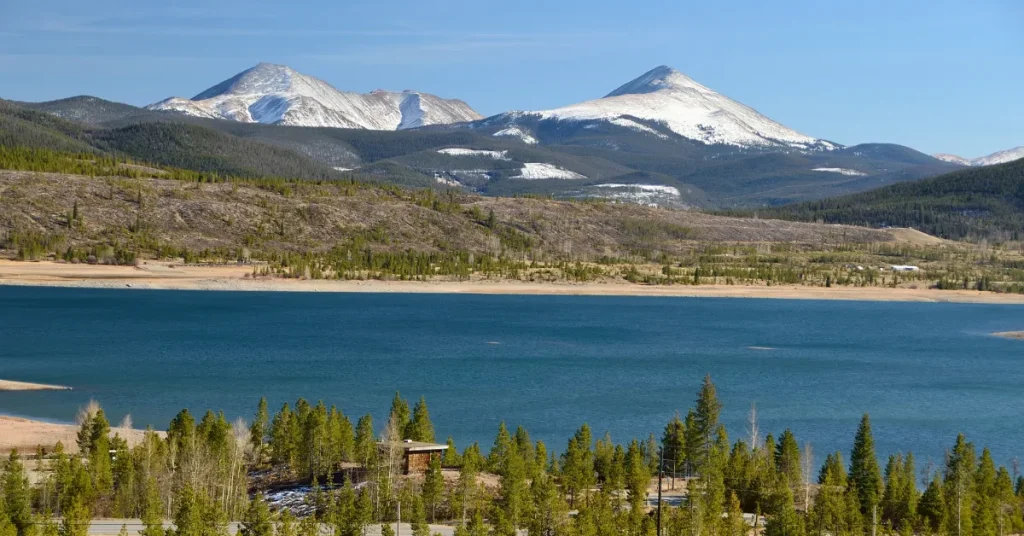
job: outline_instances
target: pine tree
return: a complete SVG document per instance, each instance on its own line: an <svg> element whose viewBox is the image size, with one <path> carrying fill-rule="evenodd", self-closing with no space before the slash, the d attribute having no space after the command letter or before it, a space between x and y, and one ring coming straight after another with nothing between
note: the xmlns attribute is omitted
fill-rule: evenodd
<svg viewBox="0 0 1024 536"><path fill-rule="evenodd" d="M942 487L942 482L937 473L933 478L921 497L918 507L918 513L925 533L937 534L943 526L945 522L946 513L943 498L944 493Z"/></svg>
<svg viewBox="0 0 1024 536"><path fill-rule="evenodd" d="M786 429L780 437L778 445L775 454L775 462L778 473L786 479L791 489L795 488L801 484L803 480L801 467L800 452L799 446L791 430Z"/></svg>
<svg viewBox="0 0 1024 536"><path fill-rule="evenodd" d="M62 519L59 526L58 531L58 536L88 536L90 523L92 516L88 509L80 499L76 499L64 510Z"/></svg>
<svg viewBox="0 0 1024 536"><path fill-rule="evenodd" d="M974 445L966 440L963 434L959 434L952 450L947 457L943 486L947 516L946 520L953 532L961 534L973 534L973 520L975 489L975 474L977 466L977 462Z"/></svg>
<svg viewBox="0 0 1024 536"><path fill-rule="evenodd" d="M269 430L269 417L266 397L261 397L257 410L250 428L250 443L253 449L253 454L257 465L261 465L263 460L263 455L267 437Z"/></svg>
<svg viewBox="0 0 1024 536"><path fill-rule="evenodd" d="M686 427L677 411L671 420L665 427L662 438L662 451L666 465L663 469L671 473L673 480L673 490L674 488L674 477L678 470L682 467L685 460L686 442Z"/></svg>
<svg viewBox="0 0 1024 536"><path fill-rule="evenodd" d="M437 507L443 495L445 486L444 480L441 469L441 456L431 456L429 466L424 480L422 492L423 501L425 506L429 512L431 521L436 521Z"/></svg>
<svg viewBox="0 0 1024 536"><path fill-rule="evenodd" d="M294 516L288 508L282 509L277 521L276 528L276 536L297 536Z"/></svg>
<svg viewBox="0 0 1024 536"><path fill-rule="evenodd" d="M377 456L377 447L374 433L372 417L368 414L358 419L355 434L355 445L354 445L356 461L366 468L369 468Z"/></svg>
<svg viewBox="0 0 1024 536"><path fill-rule="evenodd" d="M16 528L18 536L27 536L32 530L31 494L28 479L24 467L16 450L12 450L4 467L2 489L0 495L3 499L3 505L6 511L7 517Z"/></svg>
<svg viewBox="0 0 1024 536"><path fill-rule="evenodd" d="M241 521L238 532L239 536L273 536L274 532L274 526L269 508L262 494L258 492L249 503L249 505Z"/></svg>
<svg viewBox="0 0 1024 536"><path fill-rule="evenodd" d="M490 471L500 474L507 461L507 459L512 450L512 444L510 435L504 421L499 424L499 428L493 445L488 455L487 462L487 466Z"/></svg>
<svg viewBox="0 0 1024 536"><path fill-rule="evenodd" d="M462 463L461 457L457 449L453 439L450 435L446 442L447 448L445 451L442 464L444 468L459 468Z"/></svg>
<svg viewBox="0 0 1024 536"><path fill-rule="evenodd" d="M427 523L423 500L419 494L414 494L411 506L412 510L410 520L413 536L431 536L428 523Z"/></svg>
<svg viewBox="0 0 1024 536"><path fill-rule="evenodd" d="M433 425L431 421L425 398L421 397L414 407L412 419L406 428L405 438L415 441L433 443L435 440L435 434Z"/></svg>
<svg viewBox="0 0 1024 536"><path fill-rule="evenodd" d="M402 435L401 439L412 439L407 434L411 415L409 405L407 400L403 399L397 390L392 401L391 409L389 413L389 422L395 421L400 428Z"/></svg>
<svg viewBox="0 0 1024 536"><path fill-rule="evenodd" d="M625 481L629 499L633 509L638 510L642 508L647 495L647 488L651 478L648 465L646 464L638 442L634 439L630 444L625 455Z"/></svg>
<svg viewBox="0 0 1024 536"><path fill-rule="evenodd" d="M719 425L719 418L722 407L721 403L718 399L715 386L710 375L706 375L697 399L694 420L695 431L694 436L701 444L694 464L698 474L708 462L715 434Z"/></svg>
<svg viewBox="0 0 1024 536"><path fill-rule="evenodd" d="M850 480L854 483L859 493L860 513L869 519L875 506L879 504L881 498L883 483L875 451L869 416L865 414L862 419L857 432L851 454L851 463L849 475Z"/></svg>
<svg viewBox="0 0 1024 536"><path fill-rule="evenodd" d="M728 528L726 534L728 536L747 536L749 527L744 518L739 499L735 493L730 493L729 497L727 513Z"/></svg>
<svg viewBox="0 0 1024 536"><path fill-rule="evenodd" d="M145 528L139 532L140 536L164 536L165 532L163 526L163 504L155 477L151 476L146 480L144 495L142 498L142 513L141 520Z"/></svg>
<svg viewBox="0 0 1024 536"><path fill-rule="evenodd" d="M574 435L570 440L566 451L562 457L562 466L561 470L565 487L570 496L570 505L575 506L576 498L580 493L590 489L594 483L594 459L592 449L592 438L589 426L584 424Z"/></svg>
<svg viewBox="0 0 1024 536"><path fill-rule="evenodd" d="M772 511L772 516L768 518L764 532L764 536L804 536L805 530L803 519L796 513L792 492L788 486L782 484L775 492L774 504Z"/></svg>

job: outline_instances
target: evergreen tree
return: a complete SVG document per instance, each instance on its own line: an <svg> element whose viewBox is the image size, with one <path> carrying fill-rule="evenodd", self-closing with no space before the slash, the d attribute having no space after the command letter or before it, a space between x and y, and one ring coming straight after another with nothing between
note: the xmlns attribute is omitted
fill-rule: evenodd
<svg viewBox="0 0 1024 536"><path fill-rule="evenodd" d="M488 455L487 462L487 466L490 471L501 474L502 468L507 464L507 459L512 450L512 441L504 421L499 424L499 428L493 445Z"/></svg>
<svg viewBox="0 0 1024 536"><path fill-rule="evenodd" d="M776 491L775 504L773 508L773 515L766 521L764 536L803 536L805 532L804 522L795 509L792 492L788 486L780 485Z"/></svg>
<svg viewBox="0 0 1024 536"><path fill-rule="evenodd" d="M250 428L250 443L253 449L253 455L257 465L262 465L264 449L269 431L269 418L267 401L265 397L261 397L257 410Z"/></svg>
<svg viewBox="0 0 1024 536"><path fill-rule="evenodd" d="M749 526L746 522L744 518L739 499L735 493L730 493L729 497L727 513L727 521L728 527L726 532L726 536L747 536L749 530Z"/></svg>
<svg viewBox="0 0 1024 536"><path fill-rule="evenodd" d="M250 502L241 520L238 532L239 536L274 536L274 526L271 513L267 504L262 494L258 492Z"/></svg>
<svg viewBox="0 0 1024 536"><path fill-rule="evenodd" d="M946 520L951 534L973 534L973 513L975 509L974 499L975 495L974 484L977 462L974 445L966 440L963 434L959 434L952 450L947 457L943 486L945 501Z"/></svg>
<svg viewBox="0 0 1024 536"><path fill-rule="evenodd" d="M423 500L420 494L414 494L413 496L410 520L413 536L431 536L428 524L427 523Z"/></svg>
<svg viewBox="0 0 1024 536"><path fill-rule="evenodd" d="M292 429L296 421L296 417L287 403L284 403L282 407L274 416L270 426L270 447L272 462L294 466L296 455L295 437Z"/></svg>
<svg viewBox="0 0 1024 536"><path fill-rule="evenodd" d="M141 520L145 528L139 532L140 536L164 536L165 532L163 526L163 505L155 477L151 476L146 480L144 495L142 498L142 513Z"/></svg>
<svg viewBox="0 0 1024 536"><path fill-rule="evenodd" d="M89 528L92 516L87 507L80 499L75 499L64 511L58 530L58 536L88 536Z"/></svg>
<svg viewBox="0 0 1024 536"><path fill-rule="evenodd" d="M360 418L357 423L354 442L354 446L356 461L368 469L377 456L377 446L373 426L372 416L368 414Z"/></svg>
<svg viewBox="0 0 1024 536"><path fill-rule="evenodd" d="M566 451L562 457L562 474L564 485L570 496L570 505L575 506L576 498L580 493L590 489L594 483L594 459L592 449L592 438L589 426L584 424L574 435L570 440Z"/></svg>
<svg viewBox="0 0 1024 536"><path fill-rule="evenodd" d="M850 480L854 483L859 493L860 512L869 520L875 506L879 504L881 498L883 483L875 451L869 416L865 414L862 419L857 432L851 454L851 463L849 475Z"/></svg>
<svg viewBox="0 0 1024 536"><path fill-rule="evenodd" d="M453 438L449 436L446 442L447 448L445 451L442 463L443 467L450 468L457 468L461 466L462 462L461 457L457 449Z"/></svg>
<svg viewBox="0 0 1024 536"><path fill-rule="evenodd" d="M665 427L662 438L662 451L666 466L662 469L668 472L674 477L685 461L686 441L686 427L677 411L671 420Z"/></svg>
<svg viewBox="0 0 1024 536"><path fill-rule="evenodd" d="M918 507L918 512L922 527L926 533L937 534L945 523L946 514L943 496L942 482L937 473L932 479L925 491L921 497Z"/></svg>
<svg viewBox="0 0 1024 536"><path fill-rule="evenodd" d="M433 425L431 421L425 398L422 395L414 407L412 419L406 427L405 438L415 441L433 443L435 440L435 434Z"/></svg>
<svg viewBox="0 0 1024 536"><path fill-rule="evenodd" d="M647 488L651 478L648 467L643 458L639 443L634 439L630 444L625 456L625 478L628 495L632 508L638 510L642 508L647 495Z"/></svg>
<svg viewBox="0 0 1024 536"><path fill-rule="evenodd" d="M695 431L694 435L700 442L699 450L694 464L698 473L707 464L715 434L719 425L719 417L723 404L718 400L715 386L711 379L710 375L706 375L697 399L694 420Z"/></svg>
<svg viewBox="0 0 1024 536"><path fill-rule="evenodd" d="M6 511L7 517L16 528L18 536L29 536L32 532L32 526L31 494L29 483L24 467L16 450L12 450L4 467L2 491L3 505Z"/></svg>
<svg viewBox="0 0 1024 536"><path fill-rule="evenodd" d="M283 508L278 518L275 531L277 536L297 536L294 513L293 515L288 508Z"/></svg>
<svg viewBox="0 0 1024 536"><path fill-rule="evenodd" d="M396 391L389 414L389 422L396 422L400 428L403 439L411 439L407 434L409 431L408 425L410 422L411 417L409 405L407 400L403 399L398 391Z"/></svg>
<svg viewBox="0 0 1024 536"><path fill-rule="evenodd" d="M431 521L436 521L437 507L441 500L445 486L444 480L441 469L441 456L431 456L430 461L423 485L422 494L424 505L429 512Z"/></svg>
<svg viewBox="0 0 1024 536"><path fill-rule="evenodd" d="M803 480L799 446L791 430L786 429L780 437L778 445L775 452L775 462L778 474L785 478L791 489L794 489L802 484Z"/></svg>

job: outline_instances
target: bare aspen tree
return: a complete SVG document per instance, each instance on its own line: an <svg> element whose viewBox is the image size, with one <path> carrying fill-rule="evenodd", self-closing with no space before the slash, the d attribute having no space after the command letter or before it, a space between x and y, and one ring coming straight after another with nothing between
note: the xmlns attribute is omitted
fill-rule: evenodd
<svg viewBox="0 0 1024 536"><path fill-rule="evenodd" d="M803 451L803 474L805 482L804 483L804 512L810 512L810 498L811 476L814 468L813 451L812 445L809 442L805 444Z"/></svg>
<svg viewBox="0 0 1024 536"><path fill-rule="evenodd" d="M757 418L757 414L756 403L752 403L748 418L750 433L750 445L752 450L756 450L760 444L759 430Z"/></svg>

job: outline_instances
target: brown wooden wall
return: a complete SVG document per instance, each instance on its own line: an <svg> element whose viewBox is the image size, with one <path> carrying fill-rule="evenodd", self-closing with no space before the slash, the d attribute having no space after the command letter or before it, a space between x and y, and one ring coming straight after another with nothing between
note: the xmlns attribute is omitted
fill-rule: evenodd
<svg viewBox="0 0 1024 536"><path fill-rule="evenodd" d="M442 451L429 451L425 452L408 452L406 462L406 473L425 473L429 468L429 464L432 456L440 456Z"/></svg>

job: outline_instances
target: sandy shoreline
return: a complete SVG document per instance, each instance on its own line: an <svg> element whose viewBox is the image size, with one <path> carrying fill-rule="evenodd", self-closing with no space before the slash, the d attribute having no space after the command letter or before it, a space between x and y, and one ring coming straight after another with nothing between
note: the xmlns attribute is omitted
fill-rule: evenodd
<svg viewBox="0 0 1024 536"><path fill-rule="evenodd" d="M1024 304L1024 295L1001 294L964 290L949 290L866 287L750 286L716 285L688 286L684 285L652 286L622 282L560 283L537 283L510 281L478 280L463 282L447 281L407 282L399 281L342 281L251 278L252 266L176 266L168 263L151 261L138 267L124 266L104 266L47 262L24 262L0 260L0 285L187 290L398 293L623 296L703 297L884 301Z"/></svg>
<svg viewBox="0 0 1024 536"><path fill-rule="evenodd" d="M1024 340L1024 331L1015 331L1013 332L1002 332L994 333L995 336L1012 339Z"/></svg>
<svg viewBox="0 0 1024 536"><path fill-rule="evenodd" d="M22 391L45 390L71 390L71 387L27 382L13 381L0 379L0 391Z"/></svg>
<svg viewBox="0 0 1024 536"><path fill-rule="evenodd" d="M0 415L0 453L7 453L14 449L24 454L34 453L39 446L50 452L58 441L63 443L66 452L77 452L77 434L79 430L78 425L47 422L12 416ZM111 434L117 433L126 438L131 445L135 444L144 438L145 430L129 429L113 427Z"/></svg>

